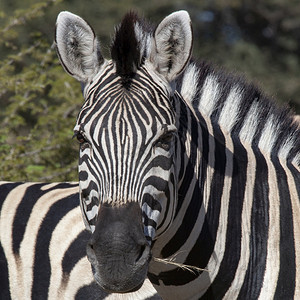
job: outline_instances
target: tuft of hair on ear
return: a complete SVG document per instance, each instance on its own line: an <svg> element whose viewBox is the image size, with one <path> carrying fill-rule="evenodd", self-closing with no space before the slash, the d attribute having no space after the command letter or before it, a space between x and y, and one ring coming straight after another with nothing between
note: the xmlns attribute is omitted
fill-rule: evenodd
<svg viewBox="0 0 300 300"><path fill-rule="evenodd" d="M121 23L116 29L115 36L112 43L111 50L111 55L112 59L116 64L116 71L118 75L122 77L122 81L125 86L128 87L137 70L140 66L142 58L141 55L140 43L137 39L135 28L137 23L139 23L139 19L136 13L132 11L126 14Z"/></svg>

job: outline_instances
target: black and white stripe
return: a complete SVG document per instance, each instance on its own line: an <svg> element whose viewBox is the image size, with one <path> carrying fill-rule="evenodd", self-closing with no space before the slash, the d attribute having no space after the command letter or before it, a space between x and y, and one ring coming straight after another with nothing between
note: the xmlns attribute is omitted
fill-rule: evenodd
<svg viewBox="0 0 300 300"><path fill-rule="evenodd" d="M178 84L180 95L175 109L183 115L185 122L177 128L182 139L176 152L181 154L181 167L178 175L179 187L178 212L172 224L173 230L164 239L164 246L154 255L169 258L176 254L176 261L200 267L208 270L201 273L193 274L154 262L150 265L151 281L156 282L158 291L163 298L170 299L176 295L183 299L197 298L234 299L295 299L299 298L300 276L299 262L300 222L299 127L287 111L283 111L270 104L261 92L237 78L228 76L203 63L199 65L193 63L189 65ZM197 86L189 85L189 80L196 82ZM196 145L186 142L190 140L197 141ZM187 160L186 156L187 152L192 153Z"/></svg>
<svg viewBox="0 0 300 300"><path fill-rule="evenodd" d="M156 149L161 154L153 159L153 140L157 141L160 136L173 133L175 126L164 126L165 123L174 123L174 115L168 110L163 109L170 100L164 96L166 92L157 84L157 77L152 78L153 84L147 85L150 74L142 68L137 77L131 81L131 88L134 100L125 95L121 88L122 84L121 79L116 79L116 71L113 64L108 64L105 73L105 77L96 78L91 89L84 89L88 92L87 99L79 114L75 131L85 135L85 139L97 146L92 148L85 142L81 147L81 151L79 163L79 172L81 195L88 194L89 200L82 196L83 211L93 231L97 217L99 202L113 204L116 200L118 205L136 199L142 199L149 196L154 197L153 191L148 193L148 189L155 189L155 186L143 186L145 181L155 173L159 173L163 181L164 179L163 169L169 171L170 165L165 160L167 154L161 147ZM102 81L111 83L112 102L104 103L91 100L105 98L108 89L102 87ZM143 201L143 211L149 211L155 214L155 210L161 212L162 208L158 202L156 208L148 208L149 202ZM136 92L142 89L150 98L157 100L146 110L147 100L144 95ZM149 224L149 228L144 228L149 231L146 233L150 238L155 228ZM97 112L93 114L86 114L87 110ZM145 212L144 216L151 219L150 215ZM164 208L165 213L171 212ZM134 149L134 155L132 155L132 149ZM116 128L110 131L109 128ZM104 133L99 136L99 132ZM155 164L154 168L150 164ZM171 215L166 218L171 219ZM92 157L96 160L90 159Z"/></svg>
<svg viewBox="0 0 300 300"><path fill-rule="evenodd" d="M163 299L299 299L300 295L300 136L299 125L288 110L279 108L258 89L237 77L218 70L206 63L197 63L189 60L192 43L190 20L187 13L182 11L169 15L152 31L145 27L142 21L132 14L127 15L118 29L111 49L112 61L93 57L95 51L100 54L99 45L91 28L79 17L66 12L61 13L58 17L56 39L58 54L67 72L84 83L84 102L74 129L80 144L79 176L82 214L87 228L94 232L101 222L98 213L102 206L124 207L127 202L138 202L143 215L144 233L151 246L152 258L149 264L148 276ZM164 264L154 258L171 259L179 263L204 269L200 272L190 272L170 264ZM88 58L88 65L79 63L66 53L75 53L77 57ZM72 27L73 23L90 32L85 38ZM85 41L91 43L85 47L76 47ZM70 36L76 39L76 44L69 41Z"/></svg>
<svg viewBox="0 0 300 300"><path fill-rule="evenodd" d="M91 235L84 229L79 204L78 183L22 183L0 182L0 299L6 300L11 299L78 299L92 300L101 299L160 299L155 295L155 291L149 282L138 292L127 295L108 295L100 289L94 281L90 265L86 257L86 243Z"/></svg>

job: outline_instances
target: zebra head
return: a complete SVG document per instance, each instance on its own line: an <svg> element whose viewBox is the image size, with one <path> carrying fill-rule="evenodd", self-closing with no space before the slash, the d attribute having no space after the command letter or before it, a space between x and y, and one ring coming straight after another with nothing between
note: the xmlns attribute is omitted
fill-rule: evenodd
<svg viewBox="0 0 300 300"><path fill-rule="evenodd" d="M105 59L101 53L99 43L92 28L81 18L68 12L61 12L57 18L56 39L57 52L64 69L82 83L85 101L79 113L74 131L80 145L79 169L80 201L84 221L87 228L93 233L87 248L87 253L93 269L96 281L103 289L114 292L127 292L137 289L143 282L147 274L152 242L167 230L173 218L177 199L175 162L176 158L177 125L173 101L175 80L184 69L190 58L192 43L192 33L189 15L183 10L167 16L153 31L133 13L127 14L116 31L111 48L111 60Z"/></svg>

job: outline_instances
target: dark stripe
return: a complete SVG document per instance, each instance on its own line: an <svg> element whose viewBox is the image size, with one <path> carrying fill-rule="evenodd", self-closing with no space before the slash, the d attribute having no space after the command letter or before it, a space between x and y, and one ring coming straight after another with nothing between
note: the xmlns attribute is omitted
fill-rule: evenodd
<svg viewBox="0 0 300 300"><path fill-rule="evenodd" d="M214 154L215 160L213 177L211 183L209 200L206 214L202 229L198 237L185 262L183 263L190 265L197 266L204 269L206 267L211 256L215 245L219 220L222 193L223 189L226 159L225 148L225 140L223 135L218 126L213 127L215 137L219 137L214 139L215 145L215 152ZM202 194L204 189L204 182L202 180L200 188ZM207 169L202 168L201 174L206 174ZM206 168L209 166L205 165Z"/></svg>
<svg viewBox="0 0 300 300"><path fill-rule="evenodd" d="M0 240L0 299L10 300L11 299L10 292L8 276L8 265L4 250ZM4 202L8 194L15 188L19 186L24 183L4 183L0 185L0 212L1 210Z"/></svg>
<svg viewBox="0 0 300 300"><path fill-rule="evenodd" d="M159 280L160 278L158 274L158 276L150 272L148 272L147 275L148 279L150 280L152 284L159 286L160 284Z"/></svg>
<svg viewBox="0 0 300 300"><path fill-rule="evenodd" d="M187 160L186 152L182 150L181 153L181 161L180 176L177 180L182 182L178 188L178 201L175 214L175 218L180 212L180 210L184 201L185 197L184 197L188 191L190 185L192 181L194 176L193 172L187 172L187 170L193 170L193 166L191 162L189 160L186 165L185 167L185 160ZM184 149L184 138L183 136L180 140L181 145L180 146L181 149ZM184 177L182 179L181 175L182 176Z"/></svg>
<svg viewBox="0 0 300 300"><path fill-rule="evenodd" d="M150 185L155 187L157 190L165 192L168 186L168 181L165 180L159 177L152 175L154 176L149 176L143 183L144 186Z"/></svg>
<svg viewBox="0 0 300 300"><path fill-rule="evenodd" d="M184 264L205 268L212 254L216 240L219 218L221 199L223 188L226 158L224 137L217 125L214 129L214 134L218 136L218 140L215 140L215 171L212 180L212 185L210 191L210 195L208 208L201 232L194 245L187 257ZM186 238L191 231L195 224L189 220L196 221L202 202L201 200L203 196L204 182L201 180L202 184L199 189L198 184L194 191L191 202L184 219L180 228L182 228L182 232L176 232L182 234ZM166 278L163 282L167 285L184 285L197 278L202 273L200 272L195 274L179 269L175 269L175 270L159 274L159 277L162 276ZM207 168L207 164L203 164L201 173L202 175L206 174ZM179 250L173 244L173 253ZM192 228L187 228L186 224L193 224ZM208 139L206 146L208 149ZM206 161L208 162L208 156ZM186 231L184 230L186 226Z"/></svg>
<svg viewBox="0 0 300 300"><path fill-rule="evenodd" d="M41 225L39 230L35 247L36 251L34 263L34 280L32 288L32 299L47 299L48 293L48 289L50 282L51 268L50 264L50 260L48 251L50 243L51 238L53 231L58 223L69 211L78 206L78 194L74 194L60 200L52 205L44 219Z"/></svg>
<svg viewBox="0 0 300 300"><path fill-rule="evenodd" d="M115 73L111 73L107 78L107 74L110 73L114 66L112 63L111 66L109 66L101 76L98 81L96 85L95 83L95 96L94 98L96 102L99 98L99 94L101 94L107 92L111 87L111 82L117 78L115 77L117 77ZM121 83L121 79L119 82Z"/></svg>
<svg viewBox="0 0 300 300"><path fill-rule="evenodd" d="M199 186L196 184L194 189L193 196L190 202L185 215L182 218L182 222L176 233L168 243L162 249L161 253L164 258L168 257L177 252L184 243L185 243L187 234L191 232L195 224L196 219L202 203L201 198L198 196L203 194L199 189Z"/></svg>
<svg viewBox="0 0 300 300"><path fill-rule="evenodd" d="M13 250L15 254L19 254L19 248L23 238L30 215L34 206L41 197L47 193L53 190L58 189L63 189L72 188L78 184L63 183L57 184L46 190L41 190L42 187L49 184L41 183L37 183L32 185L27 188L22 200L16 211L16 213L13 224ZM77 202L78 204L78 199Z"/></svg>
<svg viewBox="0 0 300 300"><path fill-rule="evenodd" d="M89 285L87 285L79 289L75 296L75 300L97 300L104 299L109 295L102 290L101 291L100 287L94 282Z"/></svg>
<svg viewBox="0 0 300 300"><path fill-rule="evenodd" d="M6 300L10 300L11 298L9 289L8 270L8 266L6 258L1 243L0 244L0 287L0 299Z"/></svg>
<svg viewBox="0 0 300 300"><path fill-rule="evenodd" d="M289 162L287 165L288 167L291 171L291 173L294 178L295 183L298 197L299 200L300 198L300 183L299 185L300 179L300 172L296 169L294 165L293 165Z"/></svg>
<svg viewBox="0 0 300 300"><path fill-rule="evenodd" d="M141 72L137 73L135 78L140 87L144 90L144 89L148 89L154 91L158 92L157 93L162 95L166 93L159 83L155 83L157 82L145 68L141 68Z"/></svg>
<svg viewBox="0 0 300 300"><path fill-rule="evenodd" d="M150 194L147 193L143 195L143 200L142 204L147 203L148 206L153 210L158 210L160 213L162 209L161 203L157 200Z"/></svg>
<svg viewBox="0 0 300 300"><path fill-rule="evenodd" d="M294 235L294 227L292 215L293 215L290 193L286 174L280 163L276 152L272 156L272 162L276 167L276 171L278 188L280 200L280 265L279 276L278 276L276 292L273 299L293 299L295 288L296 269L295 258Z"/></svg>
<svg viewBox="0 0 300 300"><path fill-rule="evenodd" d="M253 146L256 159L256 170L254 188L254 192L252 208L250 246L250 253L249 262L243 285L239 294L239 299L257 299L259 295L263 283L264 273L266 265L267 250L268 232L270 224L269 223L269 201L268 199L269 195L268 168L265 159L256 146Z"/></svg>
<svg viewBox="0 0 300 300"><path fill-rule="evenodd" d="M85 188L81 190L81 197L83 198L87 198L91 191L93 190L97 192L98 190L96 183L92 181L90 181L88 186ZM96 200L94 197L91 199Z"/></svg>
<svg viewBox="0 0 300 300"><path fill-rule="evenodd" d="M94 171L94 170L91 166L91 162L88 156L89 155L83 155L79 160L79 165L83 164L84 161L87 165L88 173L89 171L90 175L96 178L98 178L98 176ZM94 183L89 183L89 185L87 188L83 189L81 195L85 198L88 196L90 191L93 190L98 191L98 189L97 185L93 182ZM81 183L82 182L84 181L80 179Z"/></svg>
<svg viewBox="0 0 300 300"><path fill-rule="evenodd" d="M90 226L94 225L95 227L97 223L97 219L98 215L95 215L92 219L88 219L85 212L84 211L84 216L85 218L88 222Z"/></svg>
<svg viewBox="0 0 300 300"><path fill-rule="evenodd" d="M166 218L167 218L171 202L170 195L170 191L168 188L166 192L165 190L165 195L167 199L167 202L164 216L162 220L160 225L158 226L157 230L158 230L165 224ZM171 174L171 176L169 180L172 184L174 187L175 185L174 174ZM172 198L175 199L175 196ZM173 208L172 205L171 207Z"/></svg>
<svg viewBox="0 0 300 300"><path fill-rule="evenodd" d="M41 183L37 183L27 188L24 195L22 200L16 211L16 212L13 224L13 250L14 254L18 254L19 252L20 245L23 239L27 224L31 213L34 206L40 197L49 191L42 191L40 188L46 184Z"/></svg>
<svg viewBox="0 0 300 300"><path fill-rule="evenodd" d="M226 242L224 255L217 275L213 282L205 294L204 299L208 299L213 295L215 298L220 299L225 295L234 278L241 254L241 231L243 203L245 198L245 190L247 178L247 164L248 160L246 151L238 139L236 139L234 144L233 165L233 169L232 180L230 190L230 200L228 210L227 225ZM212 189L218 188L218 185L214 185ZM212 223L210 228L214 228L214 223ZM226 189L230 187L222 187Z"/></svg>
<svg viewBox="0 0 300 300"><path fill-rule="evenodd" d="M185 142L187 138L187 115L191 114L191 130L195 132L199 125L193 116L181 99L176 100L181 101L180 106L180 125L178 130L178 134L180 142L180 146L181 164L180 168L178 181L181 181L181 184L178 188L178 201L175 216L179 213L186 194L188 190L190 184L192 180L195 175L193 172L194 168L194 164L196 160L195 155L196 147L192 151L191 156L194 155L194 157L187 157L185 150ZM201 177L201 181L203 185L206 179L206 173L208 158L209 149L209 145L208 141L209 135L207 127L205 122L201 115L199 114L198 118L201 119L201 135L203 148L202 148ZM202 201L202 193L199 197L200 201ZM198 133L194 138L198 139ZM188 160L185 166L184 162Z"/></svg>
<svg viewBox="0 0 300 300"><path fill-rule="evenodd" d="M98 205L99 204L99 200L98 197L92 196L92 199L90 203L88 204L86 204L86 211L88 211L92 210L92 209L94 205ZM83 201L85 201L84 199Z"/></svg>
<svg viewBox="0 0 300 300"><path fill-rule="evenodd" d="M171 167L173 162L172 158L167 157L162 155L159 155L157 156L151 160L151 162L145 169L144 173L147 174L151 169L155 167L159 167L162 169L166 171L169 171ZM150 152L148 157L149 159L150 157ZM159 174L158 175L159 177Z"/></svg>
<svg viewBox="0 0 300 300"><path fill-rule="evenodd" d="M149 218L148 217L145 213L144 211L142 214L144 220L143 222L144 226L151 226L155 229L156 229L157 223L151 219Z"/></svg>
<svg viewBox="0 0 300 300"><path fill-rule="evenodd" d="M9 183L4 183L0 184L0 212L2 208L2 206L6 198L11 191L15 188L23 184L22 182L13 182Z"/></svg>
<svg viewBox="0 0 300 300"><path fill-rule="evenodd" d="M64 256L62 263L62 269L64 274L70 275L70 273L79 260L86 256L86 246L89 239L91 235L88 231L84 230L80 233L79 233L75 240L73 241L65 253Z"/></svg>
<svg viewBox="0 0 300 300"><path fill-rule="evenodd" d="M183 119L182 118L178 132L179 138L181 145L180 147L181 151L181 161L188 160L186 165L181 164L181 168L185 168L185 172L179 171L185 178L179 178L181 184L178 188L178 202L175 214L175 218L180 212L182 204L185 200L185 196L187 193L194 176L194 163L196 160L196 148L191 149L191 156L187 158L184 150L185 148L185 142L188 128L187 120ZM189 206L186 213L183 217L182 225L178 229L176 233L170 241L164 247L161 252L164 257L168 257L177 251L185 242L186 233L191 231L194 225L195 220L190 217L198 212L201 206L203 185L199 191L197 184L193 195L194 197ZM203 156L201 168L201 182L205 181L208 158L208 133L206 125L205 126L201 126L202 132L203 149L202 154ZM180 116L186 116L189 112L183 102L180 106ZM191 129L196 128L198 125L194 123L195 119L192 117ZM195 136L196 140L199 138Z"/></svg>

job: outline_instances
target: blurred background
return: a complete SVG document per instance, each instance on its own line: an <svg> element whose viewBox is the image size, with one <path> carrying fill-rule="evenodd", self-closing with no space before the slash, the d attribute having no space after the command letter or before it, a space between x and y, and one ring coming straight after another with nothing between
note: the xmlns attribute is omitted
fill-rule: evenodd
<svg viewBox="0 0 300 300"><path fill-rule="evenodd" d="M0 7L0 180L29 181L77 181L78 143L72 139L74 122L83 100L79 83L65 73L59 63L53 45L56 15L62 10L67 10L79 15L88 21L95 30L100 40L104 54L108 57L110 41L114 31L114 25L118 24L127 10L135 10L155 24L168 14L176 10L184 9L189 12L192 20L194 33L194 57L207 60L234 73L244 74L249 81L253 81L271 97L288 104L300 115L300 0L234 0L230 1L214 0L188 0L184 1L174 0L153 0L149 1L133 0L116 1L112 0L85 1L79 0L51 0L47 1L21 0L1 0Z"/></svg>

